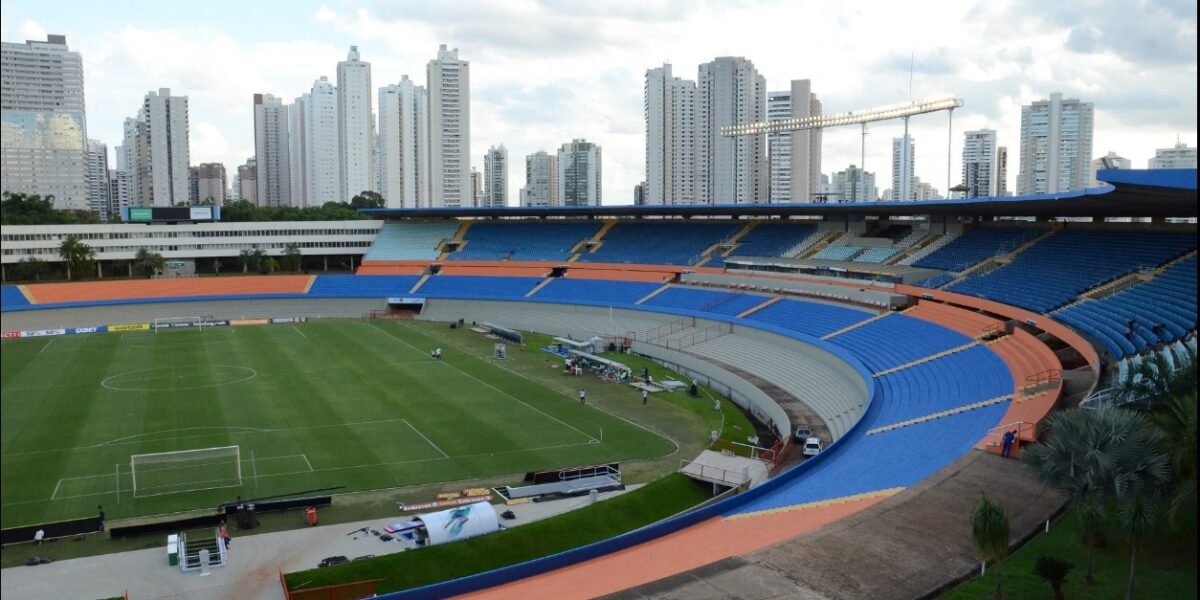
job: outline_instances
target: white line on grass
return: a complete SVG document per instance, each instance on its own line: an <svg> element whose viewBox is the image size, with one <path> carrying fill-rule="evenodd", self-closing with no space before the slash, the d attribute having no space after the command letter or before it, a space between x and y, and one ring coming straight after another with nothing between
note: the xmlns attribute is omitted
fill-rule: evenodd
<svg viewBox="0 0 1200 600"><path fill-rule="evenodd" d="M291 328L301 335L303 337L307 340L307 336L300 330L294 325L291 325Z"/></svg>
<svg viewBox="0 0 1200 600"><path fill-rule="evenodd" d="M449 455L433 442L416 427L406 420L403 422L416 433L443 456L443 458L450 458Z"/></svg>
<svg viewBox="0 0 1200 600"><path fill-rule="evenodd" d="M309 470L309 472L313 472L314 470L305 452L299 456L302 456Z"/></svg>
<svg viewBox="0 0 1200 600"><path fill-rule="evenodd" d="M467 377L508 397L536 412L541 414L586 437L591 441L599 442L599 440L574 426L561 420L504 391L489 383L483 381L464 370L450 363L445 363L453 368ZM419 351L415 346L385 330L371 323L371 327L409 347Z"/></svg>
<svg viewBox="0 0 1200 600"><path fill-rule="evenodd" d="M41 352L46 352L47 350L56 338L52 337L51 338L40 351Z"/></svg>
<svg viewBox="0 0 1200 600"><path fill-rule="evenodd" d="M60 478L57 483L54 489L50 498L50 500L54 500L56 498L59 488L60 487L63 480L64 479Z"/></svg>

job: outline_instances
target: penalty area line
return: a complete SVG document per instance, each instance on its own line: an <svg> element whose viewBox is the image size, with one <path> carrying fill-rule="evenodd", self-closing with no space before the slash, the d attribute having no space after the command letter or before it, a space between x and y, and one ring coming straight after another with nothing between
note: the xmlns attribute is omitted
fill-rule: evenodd
<svg viewBox="0 0 1200 600"><path fill-rule="evenodd" d="M432 447L440 453L443 458L450 458L450 456L436 444L433 442L417 428L405 419L404 423Z"/></svg>

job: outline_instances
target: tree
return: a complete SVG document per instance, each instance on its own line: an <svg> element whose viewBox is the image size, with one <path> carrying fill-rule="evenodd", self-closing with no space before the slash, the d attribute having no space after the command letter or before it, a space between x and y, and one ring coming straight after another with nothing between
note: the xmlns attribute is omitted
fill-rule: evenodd
<svg viewBox="0 0 1200 600"><path fill-rule="evenodd" d="M284 270L295 272L299 271L302 263L302 257L298 242L294 242L289 242L285 247L282 263Z"/></svg>
<svg viewBox="0 0 1200 600"><path fill-rule="evenodd" d="M385 201L379 193L372 191L363 191L351 199L350 203L350 207L354 209L367 208L381 208L385 206Z"/></svg>
<svg viewBox="0 0 1200 600"><path fill-rule="evenodd" d="M149 278L165 270L165 259L161 254L152 252L147 247L140 247L135 255L134 262L137 269L143 272Z"/></svg>
<svg viewBox="0 0 1200 600"><path fill-rule="evenodd" d="M279 262L273 257L267 257L261 261L261 268L263 273L267 274L271 274L280 267Z"/></svg>
<svg viewBox="0 0 1200 600"><path fill-rule="evenodd" d="M9 192L4 192L0 204L0 223L7 225L64 224L82 224L99 222L96 216L87 211L71 210L58 210L54 208L54 196L48 196L43 199L40 195Z"/></svg>
<svg viewBox="0 0 1200 600"><path fill-rule="evenodd" d="M1130 495L1127 501L1120 504L1117 511L1120 524L1130 543L1130 565L1125 600L1132 600L1134 587L1136 558L1138 545L1154 530L1158 509L1157 504L1150 493L1142 490L1138 490Z"/></svg>
<svg viewBox="0 0 1200 600"><path fill-rule="evenodd" d="M1169 458L1159 449L1162 433L1150 427L1145 417L1133 411L1117 408L1090 410L1076 408L1053 413L1046 422L1048 431L1044 439L1023 449L1021 460L1035 468L1042 483L1063 493L1078 515L1083 542L1088 549L1084 580L1087 585L1094 583L1092 565L1093 549L1100 536L1100 525L1106 501L1124 501L1143 490L1159 487L1170 476Z"/></svg>
<svg viewBox="0 0 1200 600"><path fill-rule="evenodd" d="M996 569L996 587L993 597L997 599L1003 599L1001 561L1007 556L1009 548L1010 534L1009 522L1002 509L987 498L986 494L981 492L981 499L977 505L972 517L972 533L974 542L982 560L994 562Z"/></svg>
<svg viewBox="0 0 1200 600"><path fill-rule="evenodd" d="M259 271L262 265L263 259L265 255L264 251L260 249L247 250L240 251L238 260L243 269L244 274L250 271Z"/></svg>
<svg viewBox="0 0 1200 600"><path fill-rule="evenodd" d="M1035 561L1034 570L1035 575L1044 580L1052 587L1054 600L1064 600L1064 595L1062 589L1063 584L1067 575L1074 567L1071 563L1052 557L1042 555Z"/></svg>
<svg viewBox="0 0 1200 600"><path fill-rule="evenodd" d="M40 282L40 277L46 273L48 268L44 261L34 256L28 256L17 263L16 268L16 275L17 279L24 280L33 279Z"/></svg>
<svg viewBox="0 0 1200 600"><path fill-rule="evenodd" d="M83 272L87 266L95 258L95 251L88 245L80 240L78 236L71 234L66 237L60 244L59 249L59 255L67 265L67 276L69 281L72 277L72 270Z"/></svg>

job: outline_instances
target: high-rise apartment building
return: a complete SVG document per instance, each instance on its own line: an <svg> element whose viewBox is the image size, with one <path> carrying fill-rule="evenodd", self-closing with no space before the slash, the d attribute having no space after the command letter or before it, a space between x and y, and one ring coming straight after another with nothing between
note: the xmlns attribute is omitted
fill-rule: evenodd
<svg viewBox="0 0 1200 600"><path fill-rule="evenodd" d="M921 181L919 177L913 177L911 181L911 186L912 200L928 200L941 199L942 197L939 192L932 184Z"/></svg>
<svg viewBox="0 0 1200 600"><path fill-rule="evenodd" d="M288 119L289 145L290 205L297 207L303 207L308 206L306 183L307 179L306 175L307 165L306 161L307 113L307 104L311 94L304 94L294 99L293 103L286 106Z"/></svg>
<svg viewBox="0 0 1200 600"><path fill-rule="evenodd" d="M508 194L508 170L507 151L502 143L499 147L490 147L488 151L484 156L484 191L483 200L480 205L490 207L502 207L507 206Z"/></svg>
<svg viewBox="0 0 1200 600"><path fill-rule="evenodd" d="M202 163L196 168L197 174L197 183L198 201L202 203L211 201L219 206L225 201L227 184L225 166L220 163Z"/></svg>
<svg viewBox="0 0 1200 600"><path fill-rule="evenodd" d="M305 174L305 201L308 206L320 206L328 202L338 202L345 201L341 173L337 88L323 76L313 83L310 93L303 96L305 124L304 129Z"/></svg>
<svg viewBox="0 0 1200 600"><path fill-rule="evenodd" d="M110 187L109 197L110 203L110 212L114 214L119 214L123 208L130 206L130 180L128 172L118 169L109 169L108 179ZM120 156L120 150L118 146L118 156Z"/></svg>
<svg viewBox="0 0 1200 600"><path fill-rule="evenodd" d="M472 167L469 175L470 187L470 198L471 206L478 207L483 198L483 174Z"/></svg>
<svg viewBox="0 0 1200 600"><path fill-rule="evenodd" d="M168 87L147 93L136 119L126 119L124 130L124 148L127 169L131 175L131 204L138 206L171 206L189 201L188 171L189 167L189 131L188 100L187 96L172 96Z"/></svg>
<svg viewBox="0 0 1200 600"><path fill-rule="evenodd" d="M792 186L791 143L792 131L767 134L770 169L770 202L775 203L792 201ZM767 122L783 121L791 118L792 112L791 90L785 91L768 92L767 103Z"/></svg>
<svg viewBox="0 0 1200 600"><path fill-rule="evenodd" d="M374 128L372 104L371 64L360 60L356 46L351 46L346 60L337 64L337 98L339 141L339 160L342 182L341 201L347 201L364 191L375 190L374 162Z"/></svg>
<svg viewBox="0 0 1200 600"><path fill-rule="evenodd" d="M87 211L92 208L88 176L86 124L82 61L79 53L70 51L63 35L48 35L47 40L0 44L0 153L0 190L53 197L55 208Z"/></svg>
<svg viewBox="0 0 1200 600"><path fill-rule="evenodd" d="M1089 163L1092 152L1093 128L1093 105L1076 99L1063 99L1061 93L1052 93L1049 100L1040 100L1022 107L1020 161L1017 188L1018 195L1066 192L1085 188L1089 183Z"/></svg>
<svg viewBox="0 0 1200 600"><path fill-rule="evenodd" d="M1008 163L1008 150L1006 146L997 146L995 166L996 171L995 182L995 196L1000 197L1009 196L1007 167Z"/></svg>
<svg viewBox="0 0 1200 600"><path fill-rule="evenodd" d="M261 206L291 206L291 168L288 108L283 105L282 100L269 94L254 94L253 101L255 144L256 182L257 187L256 198L257 204Z"/></svg>
<svg viewBox="0 0 1200 600"><path fill-rule="evenodd" d="M97 140L89 140L87 142L86 163L87 167L86 171L88 187L89 210L105 222L111 210L111 192L109 178L108 146Z"/></svg>
<svg viewBox="0 0 1200 600"><path fill-rule="evenodd" d="M831 180L830 200L834 202L859 202L876 201L878 197L876 186L875 174L864 170L856 165L852 164L844 170L834 173Z"/></svg>
<svg viewBox="0 0 1200 600"><path fill-rule="evenodd" d="M1157 149L1154 157L1149 160L1148 169L1197 169L1197 149L1177 141L1174 147Z"/></svg>
<svg viewBox="0 0 1200 600"><path fill-rule="evenodd" d="M1096 178L1097 171L1109 169L1127 170L1132 168L1132 162L1129 158L1122 157L1110 150L1105 156L1099 157L1089 162L1089 172L1088 183L1089 187L1097 187L1104 184Z"/></svg>
<svg viewBox="0 0 1200 600"><path fill-rule="evenodd" d="M699 66L697 85L696 195L700 203L740 203L765 202L769 200L769 167L764 136L721 136L721 129L729 126L761 122L766 119L766 101L765 78L759 74L751 61L741 57L721 57Z"/></svg>
<svg viewBox="0 0 1200 600"><path fill-rule="evenodd" d="M962 182L966 188L965 197L970 198L988 197L996 195L996 131L987 129L964 132L964 143L962 153Z"/></svg>
<svg viewBox="0 0 1200 600"><path fill-rule="evenodd" d="M910 134L897 138L893 138L892 163L892 177L891 200L911 200L916 199L913 190L915 145Z"/></svg>
<svg viewBox="0 0 1200 600"><path fill-rule="evenodd" d="M647 183L644 181L634 186L634 205L639 206L647 204Z"/></svg>
<svg viewBox="0 0 1200 600"><path fill-rule="evenodd" d="M602 180L601 151L600 147L583 139L576 139L569 143L564 143L558 151L557 158L562 206L599 206L602 201Z"/></svg>
<svg viewBox="0 0 1200 600"><path fill-rule="evenodd" d="M470 74L468 61L458 59L458 49L448 50L445 45L441 45L436 59L427 64L427 78L429 105L429 129L431 188L431 206L468 207L472 202L470 159Z"/></svg>
<svg viewBox="0 0 1200 600"><path fill-rule="evenodd" d="M192 166L188 168L188 204L195 204L199 202L199 171L198 167Z"/></svg>
<svg viewBox="0 0 1200 600"><path fill-rule="evenodd" d="M771 203L788 202L811 202L820 192L822 129L811 129L789 132L768 134L770 169L770 199ZM804 118L821 115L821 103L811 91L811 81L806 80L792 80L790 90L786 92L772 92L768 94L768 121L785 120L791 118Z"/></svg>
<svg viewBox="0 0 1200 600"><path fill-rule="evenodd" d="M379 115L378 120L379 164L380 192L389 208L412 208L429 207L431 179L429 160L430 152L429 142L428 97L425 88L416 85L406 76L402 76L401 82L380 88L378 92Z"/></svg>
<svg viewBox="0 0 1200 600"><path fill-rule="evenodd" d="M239 166L237 170L237 176L235 180L234 191L234 195L235 199L245 200L253 204L258 204L257 194L258 190L257 179L257 170L255 157L250 157L245 164Z"/></svg>
<svg viewBox="0 0 1200 600"><path fill-rule="evenodd" d="M646 137L645 160L647 204L691 204L697 202L695 182L696 174L696 83L673 76L671 64L665 64L660 68L650 69L645 73L644 104Z"/></svg>
<svg viewBox="0 0 1200 600"><path fill-rule="evenodd" d="M560 204L558 161L556 154L549 154L543 150L526 156L526 176L521 201L521 206L556 206Z"/></svg>

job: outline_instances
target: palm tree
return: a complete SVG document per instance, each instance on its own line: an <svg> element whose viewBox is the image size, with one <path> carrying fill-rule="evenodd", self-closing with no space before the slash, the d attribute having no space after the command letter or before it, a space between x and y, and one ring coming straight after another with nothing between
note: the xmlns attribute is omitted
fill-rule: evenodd
<svg viewBox="0 0 1200 600"><path fill-rule="evenodd" d="M262 261L262 270L267 274L271 274L279 268L279 262L273 257L268 257Z"/></svg>
<svg viewBox="0 0 1200 600"><path fill-rule="evenodd" d="M1160 488L1170 477L1169 457L1159 449L1164 434L1149 426L1146 417L1133 411L1111 407L1096 411L1081 409L1069 409L1052 414L1047 421L1048 432L1044 440L1024 448L1021 459L1035 468L1042 483L1060 491L1077 510L1088 555L1084 578L1085 584L1093 584L1092 557L1105 502L1109 500L1123 501L1144 490Z"/></svg>
<svg viewBox="0 0 1200 600"><path fill-rule="evenodd" d="M243 269L243 273L247 273L250 265L253 259L253 252L248 249L244 249L239 254L238 260Z"/></svg>
<svg viewBox="0 0 1200 600"><path fill-rule="evenodd" d="M997 599L1003 599L1001 562L1008 554L1010 538L1010 530L1008 520L1002 509L987 498L986 494L981 492L981 499L975 509L972 519L972 531L974 542L982 560L994 562L996 569L996 587L993 597Z"/></svg>
<svg viewBox="0 0 1200 600"><path fill-rule="evenodd" d="M1064 595L1062 589L1063 584L1067 575L1074 567L1071 563L1050 556L1042 555L1035 561L1034 571L1035 575L1044 580L1052 587L1054 600L1064 600Z"/></svg>
<svg viewBox="0 0 1200 600"><path fill-rule="evenodd" d="M161 254L152 252L147 247L140 247L135 255L134 262L137 268L145 273L148 278L165 270L165 260Z"/></svg>
<svg viewBox="0 0 1200 600"><path fill-rule="evenodd" d="M1173 477L1169 487L1170 497L1167 513L1168 521L1174 526L1179 510L1195 495L1197 488L1197 394L1194 387L1189 393L1173 397L1159 404L1157 409L1151 416L1151 420L1164 436L1163 449L1169 458Z"/></svg>
<svg viewBox="0 0 1200 600"><path fill-rule="evenodd" d="M283 265L286 270L294 272L299 271L302 263L302 258L299 244L295 242L290 242L285 247L283 254Z"/></svg>
<svg viewBox="0 0 1200 600"><path fill-rule="evenodd" d="M90 262L95 258L95 251L88 245L80 240L78 236L71 234L66 237L61 243L59 247L59 256L63 259L67 266L67 274L69 281L72 277L72 270L81 271Z"/></svg>
<svg viewBox="0 0 1200 600"><path fill-rule="evenodd" d="M1131 495L1128 501L1121 504L1118 509L1117 513L1122 528L1129 539L1130 545L1130 566L1125 599L1132 600L1134 587L1137 547L1154 529L1157 516L1157 505L1149 494L1139 491Z"/></svg>

